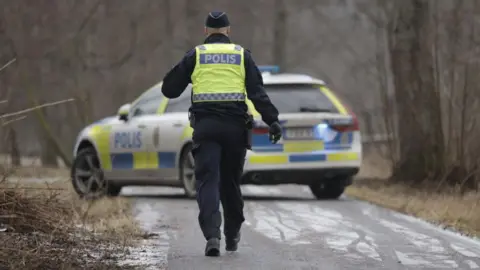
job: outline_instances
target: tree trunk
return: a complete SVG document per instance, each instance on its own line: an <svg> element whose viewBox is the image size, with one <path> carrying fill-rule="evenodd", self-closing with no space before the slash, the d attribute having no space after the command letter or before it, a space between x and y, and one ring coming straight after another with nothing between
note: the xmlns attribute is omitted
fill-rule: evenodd
<svg viewBox="0 0 480 270"><path fill-rule="evenodd" d="M165 29L164 41L166 45L165 47L166 51L165 57L164 59L165 61L168 65L169 66L173 65L174 61L172 55L174 51L173 44L173 31L174 31L173 27L171 9L171 0L168 0L164 1L164 14L163 14Z"/></svg>
<svg viewBox="0 0 480 270"><path fill-rule="evenodd" d="M189 50L193 48L201 42L201 40L195 40L195 35L191 32L195 30L200 31L203 29L199 29L198 24L198 20L197 22L199 12L195 4L195 1L191 0L187 0L185 10L186 18L185 22L186 26L186 31L185 35L186 39L186 48Z"/></svg>
<svg viewBox="0 0 480 270"><path fill-rule="evenodd" d="M42 166L47 167L54 167L54 168L58 167L57 157L55 149L52 145L51 140L47 137L49 136L42 131L42 136L40 137L41 141L41 160Z"/></svg>
<svg viewBox="0 0 480 270"><path fill-rule="evenodd" d="M274 18L274 50L273 55L275 63L274 64L279 66L284 69L286 69L286 53L287 21L286 23L287 17L287 12L285 2L284 0L275 0L274 5L275 5L274 9L275 11Z"/></svg>
<svg viewBox="0 0 480 270"><path fill-rule="evenodd" d="M394 171L394 179L415 182L439 177L443 168L444 149L439 96L435 88L434 73L434 61L431 51L431 37L429 19L429 11L428 0L400 0L396 11L398 16L396 26L391 34L393 42L391 52L392 69L394 77L395 94L399 119L399 133L400 155L399 161Z"/></svg>
<svg viewBox="0 0 480 270"><path fill-rule="evenodd" d="M8 150L10 157L11 164L13 167L17 167L21 166L21 161L20 154L18 146L18 142L16 130L12 127L7 127L6 130L6 139Z"/></svg>

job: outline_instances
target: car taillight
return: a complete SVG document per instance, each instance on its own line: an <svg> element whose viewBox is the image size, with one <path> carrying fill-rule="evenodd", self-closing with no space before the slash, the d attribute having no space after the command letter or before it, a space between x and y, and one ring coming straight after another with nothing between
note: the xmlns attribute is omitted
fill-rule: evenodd
<svg viewBox="0 0 480 270"><path fill-rule="evenodd" d="M353 121L352 130L355 131L359 131L360 129L359 125L359 121L357 117L354 113L350 111L351 117L352 115Z"/></svg>
<svg viewBox="0 0 480 270"><path fill-rule="evenodd" d="M267 134L269 131L269 129L267 128L253 128L252 131L253 134Z"/></svg>
<svg viewBox="0 0 480 270"><path fill-rule="evenodd" d="M336 131L339 132L359 131L360 130L358 118L354 112L347 106L342 102L344 107L345 107L349 114L352 118L352 122L348 124L332 125L329 127Z"/></svg>

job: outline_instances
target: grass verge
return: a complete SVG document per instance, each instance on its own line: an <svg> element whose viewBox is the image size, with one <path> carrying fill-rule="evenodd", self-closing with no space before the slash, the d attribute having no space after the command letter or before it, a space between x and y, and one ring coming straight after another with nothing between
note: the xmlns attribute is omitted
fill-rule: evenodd
<svg viewBox="0 0 480 270"><path fill-rule="evenodd" d="M346 195L362 200L366 201L410 215L418 217L446 228L451 228L470 236L480 236L480 213L478 210L480 203L480 194L472 193L462 195L454 190L438 193L432 192L422 188L414 188L399 184L392 184L385 180L379 179L359 179L351 186L346 191Z"/></svg>
<svg viewBox="0 0 480 270"><path fill-rule="evenodd" d="M23 172L19 175L4 176L5 180L0 183L0 236L3 242L0 248L0 269L132 269L128 266L117 266L117 261L121 259L121 255L127 255L128 251L127 247L131 245L136 237L141 234L131 216L131 202L126 198L105 199L97 201L88 201L80 200L74 193L65 171L48 170L48 177L56 176L57 181L51 183L31 180L22 181L22 177L30 175ZM31 175L38 177L43 177L38 172ZM9 177L16 180L9 181Z"/></svg>

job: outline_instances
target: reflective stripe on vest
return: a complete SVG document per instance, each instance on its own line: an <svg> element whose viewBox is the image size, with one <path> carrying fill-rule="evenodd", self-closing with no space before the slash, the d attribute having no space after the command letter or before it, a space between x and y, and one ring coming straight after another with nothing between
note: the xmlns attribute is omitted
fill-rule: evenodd
<svg viewBox="0 0 480 270"><path fill-rule="evenodd" d="M245 99L245 94L239 93L212 93L210 94L194 94L192 98L193 102L212 101L244 101Z"/></svg>
<svg viewBox="0 0 480 270"><path fill-rule="evenodd" d="M194 70L191 77L193 90L192 102L227 101L244 101L246 96L245 83L244 52L241 46L233 44L205 44L196 47L196 62Z"/></svg>

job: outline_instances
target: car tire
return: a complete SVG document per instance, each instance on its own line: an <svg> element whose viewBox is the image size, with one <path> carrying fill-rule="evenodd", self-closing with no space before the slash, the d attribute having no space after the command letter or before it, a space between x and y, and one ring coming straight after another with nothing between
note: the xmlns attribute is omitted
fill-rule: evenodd
<svg viewBox="0 0 480 270"><path fill-rule="evenodd" d="M338 199L343 193L345 189L345 187L343 183L338 183L320 182L318 183L312 184L309 186L314 196L318 199Z"/></svg>
<svg viewBox="0 0 480 270"><path fill-rule="evenodd" d="M194 170L194 163L193 156L191 152L192 148L192 144L188 144L183 149L179 163L179 177L185 192L185 195L189 198L196 198L196 184Z"/></svg>
<svg viewBox="0 0 480 270"><path fill-rule="evenodd" d="M114 197L120 194L122 186L116 185L107 181L104 176L103 171L101 168L99 160L95 150L93 147L88 147L79 151L72 165L71 172L71 178L73 187L75 191L81 198L88 199L98 199L105 196Z"/></svg>

